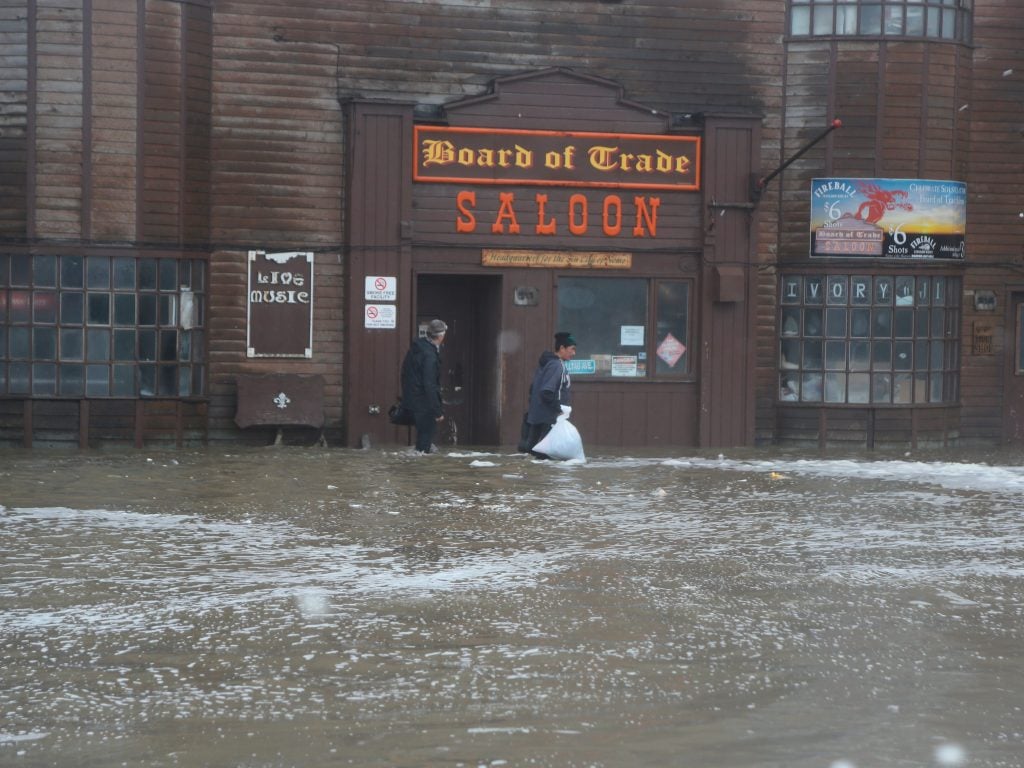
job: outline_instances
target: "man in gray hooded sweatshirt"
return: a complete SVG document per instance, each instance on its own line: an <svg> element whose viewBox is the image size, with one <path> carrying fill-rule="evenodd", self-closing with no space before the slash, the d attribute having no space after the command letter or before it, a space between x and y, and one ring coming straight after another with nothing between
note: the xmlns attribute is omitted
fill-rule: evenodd
<svg viewBox="0 0 1024 768"><path fill-rule="evenodd" d="M524 448L538 458L550 458L544 454L532 450L547 434L561 413L561 405L571 405L570 377L565 368L565 362L572 359L576 353L576 340L569 332L559 332L555 334L554 351L545 350L540 356L530 389L529 407L526 419L530 430Z"/></svg>

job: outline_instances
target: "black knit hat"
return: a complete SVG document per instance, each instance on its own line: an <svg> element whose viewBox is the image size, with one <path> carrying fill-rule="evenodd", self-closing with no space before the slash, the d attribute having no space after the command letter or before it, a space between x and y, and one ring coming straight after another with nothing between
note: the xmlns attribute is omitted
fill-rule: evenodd
<svg viewBox="0 0 1024 768"><path fill-rule="evenodd" d="M568 332L557 332L554 338L555 342L554 347L556 350L562 347L576 346L576 341L573 335Z"/></svg>

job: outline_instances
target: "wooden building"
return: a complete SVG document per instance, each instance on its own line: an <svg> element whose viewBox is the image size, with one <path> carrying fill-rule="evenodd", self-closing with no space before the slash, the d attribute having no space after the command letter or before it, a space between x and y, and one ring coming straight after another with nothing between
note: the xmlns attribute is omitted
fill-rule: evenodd
<svg viewBox="0 0 1024 768"><path fill-rule="evenodd" d="M330 445L405 444L408 430L387 423L403 354L423 323L440 316L450 325L443 358L449 444L514 446L535 361L559 329L575 333L574 420L592 446L700 447L769 444L844 446L997 444L1024 441L1024 192L1021 188L1024 15L1008 0L583 0L483 3L371 0L6 0L0 11L0 445L267 441L283 426L287 440L312 441L322 429Z"/></svg>

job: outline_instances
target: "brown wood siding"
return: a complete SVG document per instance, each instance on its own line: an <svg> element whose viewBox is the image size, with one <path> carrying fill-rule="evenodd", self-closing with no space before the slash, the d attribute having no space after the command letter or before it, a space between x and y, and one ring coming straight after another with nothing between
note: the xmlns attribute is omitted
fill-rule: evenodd
<svg viewBox="0 0 1024 768"><path fill-rule="evenodd" d="M137 29L138 23L136 6L119 0L93 0L93 14L91 84L91 188L86 191L90 203L91 237L103 241L135 241L138 111L136 107L138 50Z"/></svg>
<svg viewBox="0 0 1024 768"><path fill-rule="evenodd" d="M183 5L154 0L147 0L145 12L143 134L143 153L141 215L142 239L148 241L181 242L181 199L183 182L180 163L184 153L184 138L182 132L182 71L181 29Z"/></svg>
<svg viewBox="0 0 1024 768"><path fill-rule="evenodd" d="M35 118L36 165L35 172L35 232L38 236L75 239L81 236L81 198L83 163L83 94L82 7L80 2L55 2L37 5L36 32L37 80Z"/></svg>
<svg viewBox="0 0 1024 768"><path fill-rule="evenodd" d="M27 234L28 200L29 88L29 17L27 3L0 5L0 236L23 237Z"/></svg>

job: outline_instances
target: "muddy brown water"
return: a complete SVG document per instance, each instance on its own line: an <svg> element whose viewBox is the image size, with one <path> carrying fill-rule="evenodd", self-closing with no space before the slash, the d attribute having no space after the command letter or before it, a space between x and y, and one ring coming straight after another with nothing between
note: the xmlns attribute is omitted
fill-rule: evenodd
<svg viewBox="0 0 1024 768"><path fill-rule="evenodd" d="M502 451L462 449L422 458L399 451L282 447L118 452L0 451L0 766L424 766L693 766L697 768L869 768L875 766L1023 766L1024 746L1024 481L1019 454L916 456L823 458L757 451L680 455L595 454L583 465L538 462Z"/></svg>

